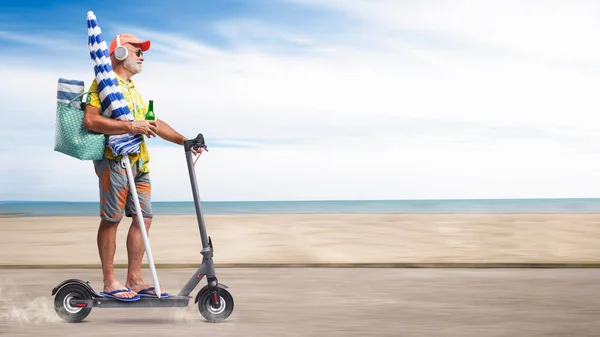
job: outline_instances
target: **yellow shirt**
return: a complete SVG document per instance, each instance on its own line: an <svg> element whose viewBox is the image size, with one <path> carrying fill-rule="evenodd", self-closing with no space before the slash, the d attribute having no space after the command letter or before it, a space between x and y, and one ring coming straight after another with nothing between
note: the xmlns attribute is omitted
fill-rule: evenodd
<svg viewBox="0 0 600 337"><path fill-rule="evenodd" d="M130 79L129 83L124 82L116 73L115 75L119 84L119 86L124 97L127 102L129 108L133 113L135 120L145 120L145 115L148 108L142 96L135 87L134 83ZM149 162L150 158L145 139L144 137L140 146L140 153L129 154L129 157L131 164L138 163L138 167L141 172L149 172ZM90 92L87 97L87 104L97 107L101 109L101 102L98 92ZM105 154L105 158L110 159L120 160L121 157L114 157L110 148L107 145L104 152ZM88 91L98 91L98 87L96 79L94 79Z"/></svg>

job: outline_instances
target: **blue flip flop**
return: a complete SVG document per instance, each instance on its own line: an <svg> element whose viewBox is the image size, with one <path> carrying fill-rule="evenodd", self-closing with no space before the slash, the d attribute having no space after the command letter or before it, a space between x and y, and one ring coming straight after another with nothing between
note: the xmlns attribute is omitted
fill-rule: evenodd
<svg viewBox="0 0 600 337"><path fill-rule="evenodd" d="M102 296L111 298L122 301L129 302L136 301L140 299L140 296L136 295L135 297L131 298L122 298L115 296L115 294L123 292L129 292L131 291L130 287L125 289L121 289L109 292L108 293L104 292L102 292L98 293Z"/></svg>
<svg viewBox="0 0 600 337"><path fill-rule="evenodd" d="M143 297L157 297L157 294L153 294L148 292L152 291L156 289L153 287L148 287L150 288L143 289L138 292L137 291L138 296ZM168 293L162 293L160 297L163 298L169 297Z"/></svg>

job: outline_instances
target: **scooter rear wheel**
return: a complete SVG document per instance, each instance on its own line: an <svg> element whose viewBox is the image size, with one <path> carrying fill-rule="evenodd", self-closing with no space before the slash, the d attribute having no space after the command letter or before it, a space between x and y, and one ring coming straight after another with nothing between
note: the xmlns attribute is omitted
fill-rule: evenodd
<svg viewBox="0 0 600 337"><path fill-rule="evenodd" d="M220 288L219 291L219 304L214 307L212 297L214 296L212 292L208 291L204 291L200 296L198 303L198 307L201 314L207 321L212 322L218 322L222 321L226 319L230 316L233 311L234 307L234 301L232 296L226 289Z"/></svg>
<svg viewBox="0 0 600 337"><path fill-rule="evenodd" d="M86 318L91 312L92 308L84 307L75 307L70 304L70 300L87 300L91 299L91 295L87 289L80 285L73 284L67 285L60 289L55 296L54 303L55 310L60 318L68 322L74 323L79 322Z"/></svg>

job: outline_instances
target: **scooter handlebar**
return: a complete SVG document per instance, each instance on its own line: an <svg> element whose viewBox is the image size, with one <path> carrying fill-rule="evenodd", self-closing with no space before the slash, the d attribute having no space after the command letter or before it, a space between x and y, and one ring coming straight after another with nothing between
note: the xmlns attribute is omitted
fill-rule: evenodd
<svg viewBox="0 0 600 337"><path fill-rule="evenodd" d="M195 139L189 139L185 141L184 142L184 146L185 152L189 152L192 148L196 150L200 148L206 148L207 147L205 143L204 138L202 134L198 134Z"/></svg>

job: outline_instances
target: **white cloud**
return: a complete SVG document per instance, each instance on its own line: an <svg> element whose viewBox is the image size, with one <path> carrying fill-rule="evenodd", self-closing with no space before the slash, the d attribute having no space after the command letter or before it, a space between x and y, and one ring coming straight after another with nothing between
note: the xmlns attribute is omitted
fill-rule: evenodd
<svg viewBox="0 0 600 337"><path fill-rule="evenodd" d="M359 18L374 27L381 29L398 29L424 31L458 41L477 42L543 57L559 56L571 60L580 60L597 61L600 47L595 38L599 24L596 18L596 14L600 6L597 1L589 0L567 2L556 0L533 0L524 2L518 0L496 1L446 0L403 1L387 0L373 1L351 0L333 0L326 3L314 0L288 0L293 2L319 6L327 6L341 11L355 18Z"/></svg>
<svg viewBox="0 0 600 337"><path fill-rule="evenodd" d="M326 45L317 33L301 32L251 20L218 23L218 28L231 40L232 48L219 48L181 36L127 27L131 31L154 42L147 55L144 73L134 79L146 99L155 99L156 114L187 136L204 133L209 144L216 141L252 145L248 148L215 148L200 159L201 191L206 200L463 198L475 197L552 197L595 196L594 186L600 182L600 160L594 156L600 121L595 94L598 83L598 47L593 35L598 25L593 19L594 2L528 2L527 7L518 2L453 2L331 1L326 4L362 22L356 30L357 41L342 40ZM0 53L0 76L15 80L0 83L0 100L9 102L5 108L15 113L0 128L2 145L11 148L1 153L2 157L20 159L0 164L1 186L0 199L96 199L97 191L91 163L81 163L52 152L56 79L62 76L92 81L92 63L85 54L68 68L25 64ZM191 200L182 150L155 140L151 141L154 195L159 200ZM250 43L261 36L302 46L298 53L273 52ZM22 189L26 181L38 187L35 194ZM75 182L73 189L58 190L64 182ZM46 143L33 145L29 140L41 139ZM23 159L20 153L37 153ZM301 1L321 6L323 2ZM34 131L39 135L24 136Z"/></svg>
<svg viewBox="0 0 600 337"><path fill-rule="evenodd" d="M354 147L316 148L258 148L244 149L216 148L202 155L195 167L202 200L371 199L419 199L440 198L539 197L593 197L595 191L588 186L600 183L600 160L585 153L573 153L568 146L541 141L521 142L518 147L513 144L456 144L441 135L437 138L417 139L410 144L380 148L375 140L371 139ZM7 153L16 159L2 165L0 183L10 191L5 195L40 200L97 200L97 181L91 163L78 161L50 151L49 145L26 149L30 153L39 152L36 156L14 157L15 153ZM158 147L151 144L152 161L153 197L157 200L191 200L192 196L183 151L175 147ZM583 176L589 184L582 183Z"/></svg>

